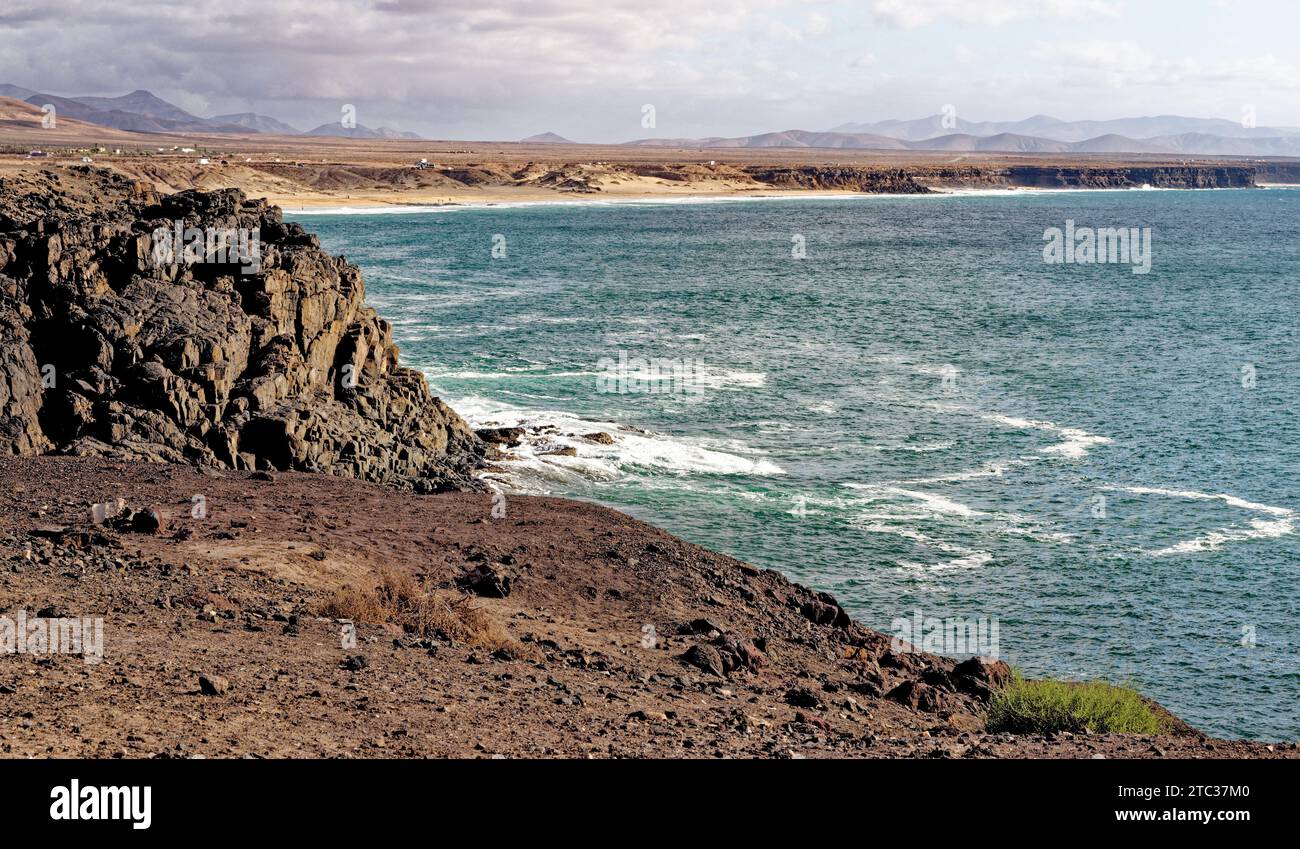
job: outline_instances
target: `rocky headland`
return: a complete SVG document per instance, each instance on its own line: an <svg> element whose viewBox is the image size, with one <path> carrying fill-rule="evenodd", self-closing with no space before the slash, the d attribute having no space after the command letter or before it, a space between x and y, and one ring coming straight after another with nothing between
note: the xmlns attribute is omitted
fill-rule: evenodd
<svg viewBox="0 0 1300 849"><path fill-rule="evenodd" d="M364 285L358 268L321 250L317 239L263 201L248 201L239 190L160 196L126 177L83 170L62 174L50 171L0 184L0 454L62 454L195 463L221 469L298 469L401 485L421 491L476 488L472 475L484 448L458 415L430 393L422 375L400 366L390 327L364 303ZM218 262L208 242L209 233L257 233L258 256L246 262ZM204 239L191 262L158 249L156 235L196 230Z"/></svg>

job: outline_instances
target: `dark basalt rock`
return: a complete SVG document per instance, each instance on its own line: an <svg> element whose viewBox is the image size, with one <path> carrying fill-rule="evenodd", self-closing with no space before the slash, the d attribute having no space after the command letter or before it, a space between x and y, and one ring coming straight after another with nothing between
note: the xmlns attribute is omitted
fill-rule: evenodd
<svg viewBox="0 0 1300 849"><path fill-rule="evenodd" d="M1003 661L977 657L972 657L956 666L952 671L952 680L959 691L972 695L984 701L989 701L996 691L1004 687L1011 679L1012 673L1008 664Z"/></svg>
<svg viewBox="0 0 1300 849"><path fill-rule="evenodd" d="M490 444L501 445L508 447L515 447L521 444L525 432L523 428L517 427L500 427L498 428L486 428L475 430L476 434L481 440Z"/></svg>
<svg viewBox="0 0 1300 849"><path fill-rule="evenodd" d="M58 453L175 462L230 469L312 471L397 485L423 492L484 488L472 476L481 463L485 446L460 417L430 392L421 374L400 366L390 326L364 303L364 285L358 268L320 250L318 240L262 200L249 201L238 189L159 196L143 185L106 172L81 171L93 188L89 197L66 189L52 172L0 183L0 454ZM153 232L179 222L188 227L256 230L260 235L262 261L254 274L235 264L154 264Z"/></svg>
<svg viewBox="0 0 1300 849"><path fill-rule="evenodd" d="M512 586L512 577L490 564L482 564L470 570L458 578L456 582L457 586L464 591L478 596L490 598L505 598L509 596Z"/></svg>
<svg viewBox="0 0 1300 849"><path fill-rule="evenodd" d="M726 672L724 662L719 652L712 646L700 644L691 647L680 657L683 661L707 673L720 677L726 677Z"/></svg>

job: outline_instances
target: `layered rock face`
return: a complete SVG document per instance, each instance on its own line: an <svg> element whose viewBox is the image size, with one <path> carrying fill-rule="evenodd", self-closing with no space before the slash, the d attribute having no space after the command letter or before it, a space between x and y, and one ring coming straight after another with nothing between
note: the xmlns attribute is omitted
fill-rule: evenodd
<svg viewBox="0 0 1300 849"><path fill-rule="evenodd" d="M1147 185L1156 188L1199 189L1210 188L1246 188L1255 185L1255 169L1247 166L1193 166L1115 167L1059 167L1024 166L1008 168L1009 182L1013 185L1027 187L1054 188L1131 188Z"/></svg>
<svg viewBox="0 0 1300 849"><path fill-rule="evenodd" d="M484 447L459 415L430 393L421 374L399 366L390 326L364 304L364 284L357 267L321 251L318 240L262 201L249 201L237 190L160 196L123 177L89 171L65 176L49 173L0 184L0 452L12 454L63 453L191 463L219 468L311 471L401 485L421 491L481 488L472 476ZM255 257L222 251L222 235L244 234L259 249ZM181 236L203 233L203 244L187 250Z"/></svg>
<svg viewBox="0 0 1300 849"><path fill-rule="evenodd" d="M914 175L903 169L880 169L849 166L836 167L832 166L795 166L791 167L755 167L744 169L750 177L760 183L784 189L831 190L896 194L924 194L931 190L916 181Z"/></svg>

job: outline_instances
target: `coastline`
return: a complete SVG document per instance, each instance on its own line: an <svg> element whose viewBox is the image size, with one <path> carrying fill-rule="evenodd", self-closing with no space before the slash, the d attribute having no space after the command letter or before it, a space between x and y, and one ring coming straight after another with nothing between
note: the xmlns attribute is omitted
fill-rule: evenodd
<svg viewBox="0 0 1300 849"><path fill-rule="evenodd" d="M359 268L321 252L318 238L235 190L161 198L118 176L86 169L82 186L39 176L3 200L15 231L0 234L0 268L28 274L37 255L55 271L49 286L16 288L43 309L47 287L76 299L77 272L94 275L86 305L118 317L168 300L162 294L181 286L222 309L220 322L196 311L174 315L175 334L213 342L198 372L170 337L150 340L150 369L114 368L114 345L102 350L123 384L116 415L129 426L124 439L80 400L105 394L71 371L42 417L43 389L18 399L10 453L25 455L0 462L8 510L0 511L0 553L17 567L5 580L20 609L100 613L116 627L114 663L85 672L80 657L43 665L28 657L3 687L34 716L7 752L148 756L161 749L206 755L427 756L438 755L712 757L1297 757L1296 746L1213 740L1171 716L1161 735L993 733L984 729L986 709L1006 666L897 649L888 635L858 625L833 598L594 504L475 491L465 472L493 455L458 415L430 393L422 376L400 366L386 323L367 307ZM237 303L183 266L177 278L117 281L139 244L124 238L158 210L186 219L261 224L267 235L275 271L248 279L249 297ZM355 603L396 567L440 605L474 614L467 634L409 628L384 609ZM23 378L50 353L27 327L29 313L2 314L13 375ZM329 363L356 364L368 380L360 392L334 394ZM262 358L245 383L227 378L225 366L279 345L293 356ZM96 524L87 505L98 498L130 507L119 522ZM42 691L90 677L74 702L51 708ZM212 409L199 440L167 411ZM227 682L217 692L194 691L194 669ZM300 311L285 288L322 299L322 310ZM62 226L46 232L50 195L60 193ZM359 433L376 433L364 463L350 446ZM107 697L119 698L119 713L108 723L94 714ZM254 341L254 326L279 335L276 346ZM294 366L311 357L327 364L319 375ZM59 735L69 720L83 728L78 740ZM233 403L197 407L209 391ZM339 639L338 627L355 627L353 645ZM362 352L348 347L356 337L374 340ZM394 405L405 412L398 422L383 417Z"/></svg>
<svg viewBox="0 0 1300 849"><path fill-rule="evenodd" d="M351 199L344 205L329 205L335 199L318 197L267 198L288 216L412 214L446 212L465 209L542 207L547 206L604 206L809 200L924 199L986 197L1018 197L1066 194L1122 193L1160 191L1238 191L1260 189L1300 188L1299 184L1258 184L1247 188L1172 188L1168 187L1074 188L1011 187L1003 189L986 189L937 187L924 194L899 194L884 192L858 192L814 189L788 192L744 191L721 193L707 191L613 196L589 196L532 198L522 199L509 194L463 196L437 203L407 200L398 192L388 196Z"/></svg>
<svg viewBox="0 0 1300 849"><path fill-rule="evenodd" d="M293 214L371 210L436 211L443 208L559 204L690 203L742 200L895 196L972 196L1067 191L1123 191L1149 189L1242 188L1300 178L1300 166L1279 162L1259 164L1227 161L1069 159L993 154L974 159L916 155L901 159L887 153L776 149L727 153L728 160L695 158L719 153L604 148L471 145L421 161L401 147L313 147L301 141L296 148L251 154L233 153L197 160L170 154L102 154L90 164L67 152L36 159L0 154L0 175L20 176L52 169L73 175L102 167L165 193L234 187L255 198L263 198Z"/></svg>

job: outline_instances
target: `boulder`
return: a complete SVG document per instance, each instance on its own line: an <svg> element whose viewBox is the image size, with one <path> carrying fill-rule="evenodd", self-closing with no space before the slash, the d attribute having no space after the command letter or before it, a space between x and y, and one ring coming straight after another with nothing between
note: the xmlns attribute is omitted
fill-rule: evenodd
<svg viewBox="0 0 1300 849"><path fill-rule="evenodd" d="M995 692L1005 686L1011 679L1011 668L1006 662L982 657L972 657L953 668L950 678L958 691L972 695L984 701L990 700Z"/></svg>
<svg viewBox="0 0 1300 849"><path fill-rule="evenodd" d="M726 670L722 658L717 649L709 645L699 644L692 647L683 655L681 659L705 672L720 677L726 677Z"/></svg>
<svg viewBox="0 0 1300 849"><path fill-rule="evenodd" d="M939 692L933 687L921 681L906 680L885 694L886 698L913 709L928 712L934 712L940 709L941 703Z"/></svg>

